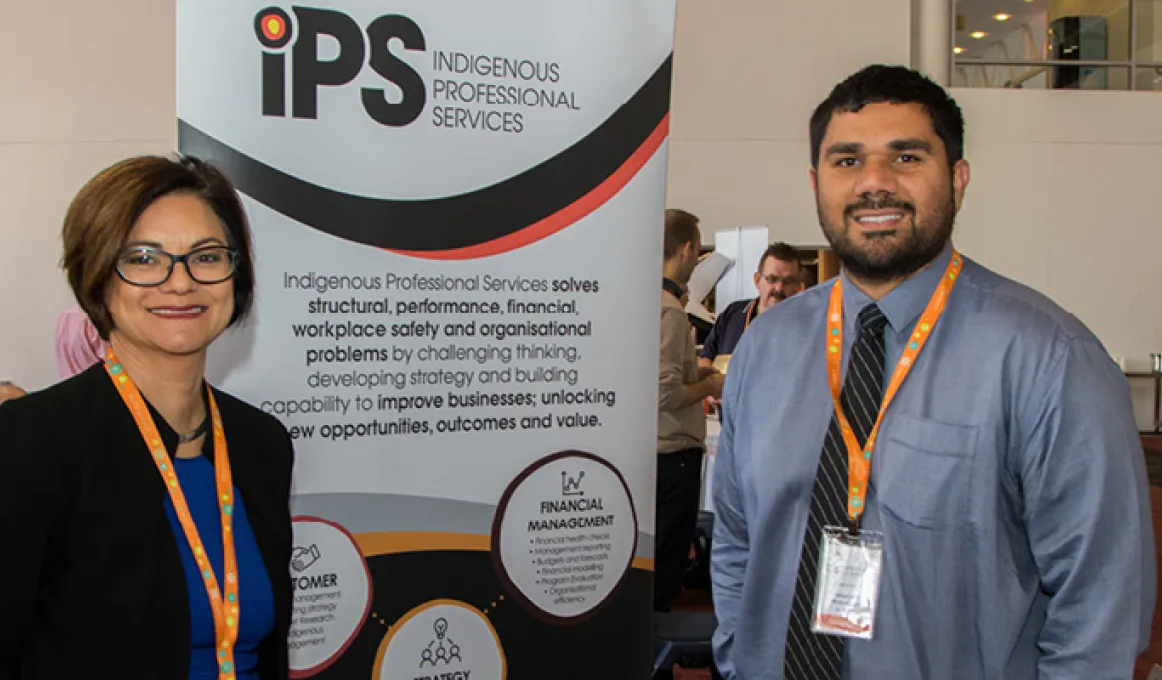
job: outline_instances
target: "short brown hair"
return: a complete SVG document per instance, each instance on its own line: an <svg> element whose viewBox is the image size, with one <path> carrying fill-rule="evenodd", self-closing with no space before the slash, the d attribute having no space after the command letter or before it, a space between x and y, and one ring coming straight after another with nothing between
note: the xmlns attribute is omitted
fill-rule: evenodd
<svg viewBox="0 0 1162 680"><path fill-rule="evenodd" d="M665 229L663 249L663 254L666 259L674 257L683 245L696 241L699 237L699 218L689 212L679 209L667 209L665 213Z"/></svg>
<svg viewBox="0 0 1162 680"><path fill-rule="evenodd" d="M173 159L157 156L141 156L123 160L103 170L85 184L72 201L66 214L62 230L63 254L61 263L77 301L104 340L108 340L114 325L105 298L116 271L116 263L137 220L148 207L161 198L176 193L192 194L205 202L222 222L229 246L237 252L237 266L233 277L234 307L230 325L237 323L248 314L253 300L254 276L249 225L235 189L226 177L210 164L188 155Z"/></svg>
<svg viewBox="0 0 1162 680"><path fill-rule="evenodd" d="M761 273L767 259L772 258L785 262L791 262L795 263L800 271L803 267L796 249L783 242L776 242L768 247L762 255L758 264L757 272Z"/></svg>

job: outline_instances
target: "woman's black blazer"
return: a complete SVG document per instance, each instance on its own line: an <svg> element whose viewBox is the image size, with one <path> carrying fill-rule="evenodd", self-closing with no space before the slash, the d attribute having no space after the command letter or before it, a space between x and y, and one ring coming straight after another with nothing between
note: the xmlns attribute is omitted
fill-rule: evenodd
<svg viewBox="0 0 1162 680"><path fill-rule="evenodd" d="M133 419L100 363L83 373L43 391L0 404L0 680L64 680L116 678L179 680L188 677L191 633L187 587L177 541L165 512L166 489ZM234 484L242 497L273 588L276 629L260 650L260 677L264 680L284 680L288 675L287 636L290 622L292 594L288 568L292 546L289 498L293 460L292 444L284 427L275 418L214 389L226 434ZM171 455L177 445L177 435L154 413L154 418Z"/></svg>

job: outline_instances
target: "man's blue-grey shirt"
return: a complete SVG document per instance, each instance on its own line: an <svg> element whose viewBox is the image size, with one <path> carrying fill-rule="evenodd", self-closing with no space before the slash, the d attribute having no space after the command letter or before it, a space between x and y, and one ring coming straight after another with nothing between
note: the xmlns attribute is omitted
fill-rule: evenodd
<svg viewBox="0 0 1162 680"><path fill-rule="evenodd" d="M880 680L1015 680L1032 679L1125 680L1148 640L1156 587L1152 527L1143 456L1126 380L1095 337L1080 322L1041 295L967 260L945 311L885 415L874 453L863 528L883 532L885 549L874 640L845 642L844 677ZM824 339L830 283L788 299L755 320L733 355L724 392L725 414L715 467L712 578L719 627L714 640L718 668L726 680L782 679L785 634L815 473L833 408L826 371ZM878 301L886 318L886 373L889 377L951 257L950 246L934 262ZM841 274L844 299L844 365L849 357L859 310L872 301Z"/></svg>

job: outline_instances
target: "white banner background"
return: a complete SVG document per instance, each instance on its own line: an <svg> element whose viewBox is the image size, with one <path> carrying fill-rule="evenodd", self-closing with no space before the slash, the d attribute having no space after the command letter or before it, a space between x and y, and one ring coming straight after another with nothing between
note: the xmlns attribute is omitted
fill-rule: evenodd
<svg viewBox="0 0 1162 680"><path fill-rule="evenodd" d="M246 326L219 341L211 358L211 378L220 387L274 413L296 434L295 512L336 524L351 535L370 566L373 593L367 619L354 638L329 633L298 590L292 641L302 641L297 675L425 678L423 651L401 652L388 633L396 621L451 598L470 621L489 620L502 662L500 676L553 669L553 677L644 677L650 600L648 570L652 554L659 280L666 144L644 148L609 200L589 199L589 212L560 231L508 252L456 261L404 255L330 235L327 225L302 223L246 194L247 178L237 176L251 221L258 269L256 313ZM178 0L178 114L182 124L277 173L343 194L382 199L440 199L494 186L553 158L599 128L666 64L672 47L674 0L598 0L584 3L336 1L313 9L335 12L364 30L381 15L402 14L423 30L425 50L407 50L395 39L388 50L418 73L427 90L423 112L409 125L389 128L373 120L362 106L361 88L382 89L390 102L403 94L366 64L372 49L365 33L363 69L347 84L317 87L316 118L293 118L297 20L290 23L291 43L279 51L259 44L255 19L268 4L233 0ZM504 584L501 573L540 574L541 569L507 569L487 559L464 564L466 550L488 558L496 506L529 466L563 450L597 457L623 478L629 500L613 474L592 474L581 486L513 496L550 503L518 510L551 521L529 534L528 543L576 540L578 545L601 545L594 522L610 521L618 544L597 556L637 553L638 561L627 576L624 563L602 566L599 598L573 594L566 619L517 595L535 584ZM577 109L449 102L435 91L439 78L566 91ZM492 56L558 65L558 83L520 82L436 71L436 52ZM388 278L447 277L589 282L596 292L419 291L390 288ZM592 330L584 337L445 337L446 324L571 324ZM520 133L444 127L435 123L439 106L522 114ZM296 551L311 558L302 583L327 584L327 575L352 572L337 548L331 566L311 531L296 526ZM286 69L286 117L262 115L263 52L282 54ZM405 387L311 387L312 375L404 373ZM409 314L398 305L424 302L497 302L501 315ZM419 361L417 351L453 345L513 352L511 360ZM448 408L450 394L529 394L537 405ZM384 325L386 338L303 337L304 327L349 323ZM311 302L386 301L387 313L311 314ZM370 290L303 290L307 276L347 276L379 284ZM593 662L549 668L541 644L576 644ZM440 422L512 418L516 429L437 433ZM412 384L414 372L459 371L472 379L470 386ZM398 423L401 418L426 424L430 434L366 434L369 423ZM319 351L341 349L382 350L372 361L321 361ZM445 407L382 410L385 401L402 397L440 397ZM564 303L568 314L512 313L509 301ZM391 337L411 322L438 324L438 338ZM553 588L571 588L568 550L554 558ZM601 403L543 405L543 397L561 390ZM344 47L333 37L321 36L317 60L335 60ZM529 374L545 368L563 377L551 382L516 382L516 369ZM517 345L579 357L523 359ZM512 382L482 384L482 371L512 371ZM619 641L607 653L592 655L601 630ZM182 131L181 150L197 154L208 147ZM457 214L466 231L494 214ZM383 659L413 658L417 667L392 671ZM452 629L433 638L433 649L451 649ZM580 492L601 502L554 506ZM325 412L288 414L286 409L321 404ZM520 428L525 417L537 417L550 428ZM208 156L231 174L231 159ZM337 439L322 433L355 425ZM596 426L566 426L567 416ZM349 216L338 212L327 217L338 225ZM320 666L320 645L333 654ZM322 633L304 633L309 618ZM473 678L494 674L479 667Z"/></svg>

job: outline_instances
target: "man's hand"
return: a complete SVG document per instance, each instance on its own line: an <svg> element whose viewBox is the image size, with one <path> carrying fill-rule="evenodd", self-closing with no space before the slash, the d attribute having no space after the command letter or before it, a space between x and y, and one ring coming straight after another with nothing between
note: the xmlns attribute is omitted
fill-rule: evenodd
<svg viewBox="0 0 1162 680"><path fill-rule="evenodd" d="M709 382L710 396L716 399L721 399L726 375L714 369L713 373L705 377L705 380Z"/></svg>
<svg viewBox="0 0 1162 680"><path fill-rule="evenodd" d="M684 400L681 406L683 407L702 402L709 398L720 398L722 393L725 375L713 368L702 367L698 370L696 381L683 385L684 393Z"/></svg>
<svg viewBox="0 0 1162 680"><path fill-rule="evenodd" d="M725 375L712 366L700 366L698 372L698 382L706 382L708 386L708 397L714 404L720 400L725 379Z"/></svg>

